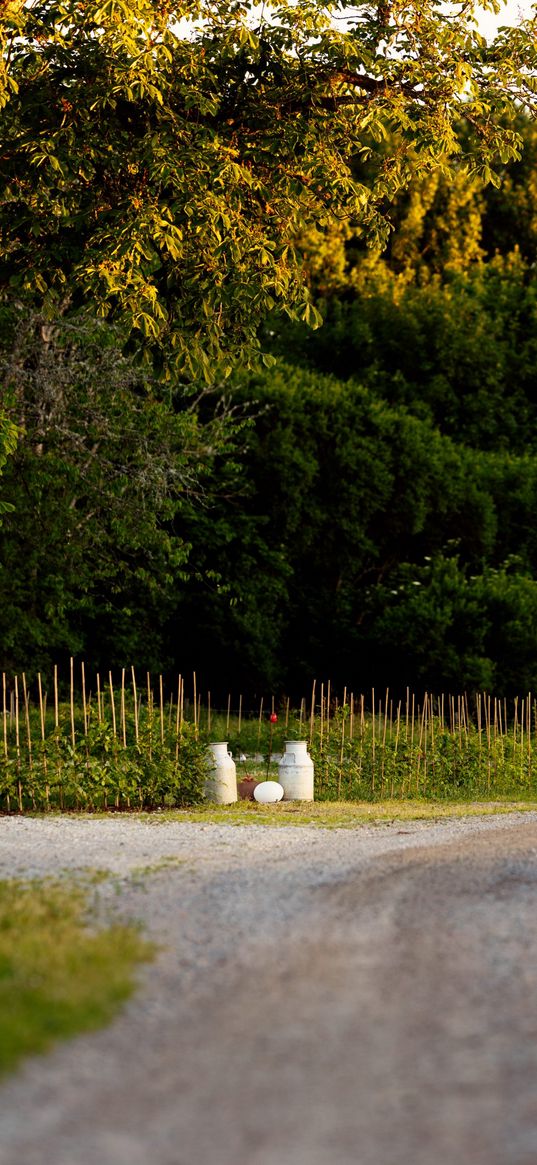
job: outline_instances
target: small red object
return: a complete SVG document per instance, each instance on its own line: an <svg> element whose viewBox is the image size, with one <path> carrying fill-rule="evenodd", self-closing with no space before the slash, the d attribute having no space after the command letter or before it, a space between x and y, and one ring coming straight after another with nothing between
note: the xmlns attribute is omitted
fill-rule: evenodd
<svg viewBox="0 0 537 1165"><path fill-rule="evenodd" d="M278 719L277 714L273 712L273 713L270 714L270 723L276 723Z"/></svg>

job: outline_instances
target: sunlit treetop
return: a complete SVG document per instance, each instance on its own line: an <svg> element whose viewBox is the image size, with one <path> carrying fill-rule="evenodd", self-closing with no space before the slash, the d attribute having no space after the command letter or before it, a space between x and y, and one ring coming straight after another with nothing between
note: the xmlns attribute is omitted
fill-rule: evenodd
<svg viewBox="0 0 537 1165"><path fill-rule="evenodd" d="M2 52L0 150L0 293L25 298L49 313L90 308L120 321L173 375L214 378L256 358L258 324L275 306L317 325L318 317L305 292L296 240L304 230L344 217L377 246L386 236L389 201L412 177L439 167L448 175L464 168L495 182L494 164L517 156L520 141L510 121L521 108L532 117L537 99L536 18L500 32L491 44L479 34L473 3L391 2L353 6L307 2L257 5L230 2L160 3L155 0L0 0ZM359 182L356 161L372 157L378 161ZM482 6L497 11L502 7L493 0Z"/></svg>

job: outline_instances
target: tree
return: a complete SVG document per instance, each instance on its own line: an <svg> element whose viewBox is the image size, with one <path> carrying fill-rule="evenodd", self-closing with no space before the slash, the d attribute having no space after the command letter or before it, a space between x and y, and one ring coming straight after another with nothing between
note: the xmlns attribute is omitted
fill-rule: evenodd
<svg viewBox="0 0 537 1165"><path fill-rule="evenodd" d="M297 236L338 216L350 218L364 237L380 242L387 234L386 207L411 177L439 168L449 176L455 164L494 182L493 164L518 155L519 135L505 120L516 108L534 105L536 86L534 21L501 33L489 46L477 31L472 2L443 6L432 0L359 4L282 1L272 7L224 0L83 0L0 0L0 22L3 56L0 78L2 182L0 213L0 290L29 299L46 313L96 302L103 314L119 320L176 375L214 379L216 371L228 373L234 360L252 361L258 349L258 323L275 305L315 326L321 320L305 289ZM378 159L366 179L355 178L351 161L357 157ZM467 144L458 129L462 121L473 133ZM484 7L498 9L497 0L486 0Z"/></svg>
<svg viewBox="0 0 537 1165"><path fill-rule="evenodd" d="M13 506L0 531L0 634L3 667L47 665L51 658L91 650L93 660L108 664L138 662L162 668L171 655L162 630L176 601L177 588L202 568L199 554L192 554L192 535L221 490L231 494L237 488L235 452L240 424L236 408L214 400L208 389L200 398L166 387L120 352L122 337L105 322L78 317L75 321L50 322L21 310L0 316L0 385L11 400L10 413L20 427L20 441L4 472L4 496Z"/></svg>

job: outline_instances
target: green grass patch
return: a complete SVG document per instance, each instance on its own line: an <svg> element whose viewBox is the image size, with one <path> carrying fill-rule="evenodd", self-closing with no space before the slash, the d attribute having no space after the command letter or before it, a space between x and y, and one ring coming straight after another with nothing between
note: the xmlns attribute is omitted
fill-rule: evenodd
<svg viewBox="0 0 537 1165"><path fill-rule="evenodd" d="M252 801L243 801L227 806L206 805L186 810L161 811L143 818L150 822L182 821L209 824L289 826L316 826L322 828L355 828L368 824L378 825L401 821L437 820L509 813L519 811L537 810L537 801L501 801L473 802L465 801L388 800L380 802L364 802L330 801L309 803L285 802L269 805L262 805Z"/></svg>
<svg viewBox="0 0 537 1165"><path fill-rule="evenodd" d="M110 1021L132 992L135 984L134 972L138 962L151 958L154 948L143 939L136 927L115 925L96 929L88 925L86 895L83 886L56 881L30 882L10 880L0 883L0 1074L10 1070L26 1055L45 1051L54 1041L98 1028Z"/></svg>

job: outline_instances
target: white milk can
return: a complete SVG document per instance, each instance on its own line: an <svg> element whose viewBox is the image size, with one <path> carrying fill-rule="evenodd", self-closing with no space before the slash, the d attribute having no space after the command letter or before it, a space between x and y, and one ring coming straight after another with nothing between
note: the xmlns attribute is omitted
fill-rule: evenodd
<svg viewBox="0 0 537 1165"><path fill-rule="evenodd" d="M229 804L237 801L236 767L228 748L227 741L209 744L207 757L208 763L208 773L205 784L205 794L208 800L217 804Z"/></svg>
<svg viewBox="0 0 537 1165"><path fill-rule="evenodd" d="M285 752L278 766L278 779L284 790L283 800L314 801L314 769L313 762L307 751L307 741L295 741L285 741Z"/></svg>

